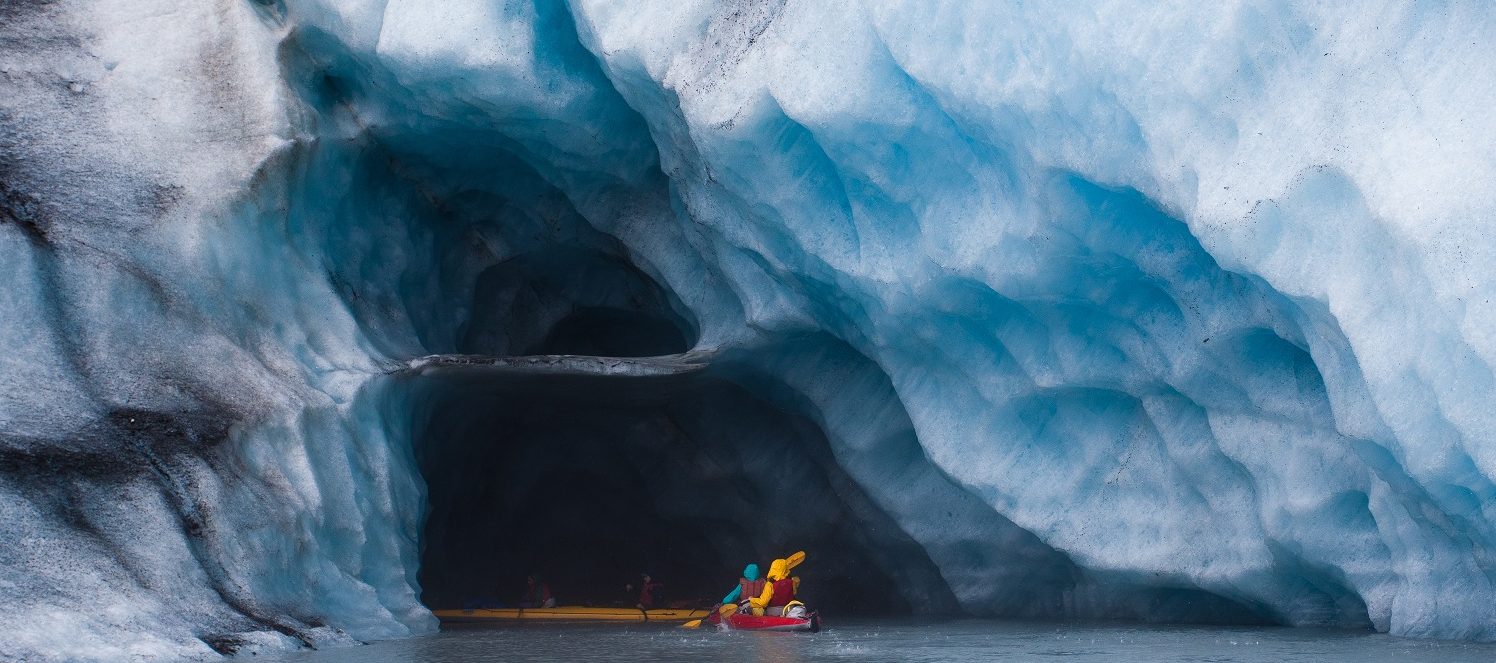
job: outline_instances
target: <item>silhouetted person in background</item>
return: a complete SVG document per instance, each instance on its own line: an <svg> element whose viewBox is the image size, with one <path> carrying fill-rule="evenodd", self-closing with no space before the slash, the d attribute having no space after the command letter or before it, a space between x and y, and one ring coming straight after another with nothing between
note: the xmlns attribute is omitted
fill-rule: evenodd
<svg viewBox="0 0 1496 663"><path fill-rule="evenodd" d="M644 573L638 586L638 593L635 607L644 610L652 609L661 605L660 592L664 585L653 580L650 574ZM625 591L632 592L636 587L631 584L626 586Z"/></svg>
<svg viewBox="0 0 1496 663"><path fill-rule="evenodd" d="M556 601L547 583L537 573L530 573L527 578L527 589L525 594L518 604L519 608L550 608L555 607Z"/></svg>

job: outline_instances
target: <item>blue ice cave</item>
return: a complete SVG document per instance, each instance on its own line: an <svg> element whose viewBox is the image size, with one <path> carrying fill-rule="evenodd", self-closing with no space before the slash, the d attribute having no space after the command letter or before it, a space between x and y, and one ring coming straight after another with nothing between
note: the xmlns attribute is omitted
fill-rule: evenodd
<svg viewBox="0 0 1496 663"><path fill-rule="evenodd" d="M573 596L647 565L669 568L684 591L715 587L745 559L806 547L822 602L864 612L1334 626L1438 638L1496 640L1496 145L1496 10L1478 3L1098 3L1079 9L1021 2L934 3L300 0L7 3L0 7L0 547L0 658L42 660L201 657L353 643L434 631L431 611L501 589L504 573L543 564Z"/></svg>

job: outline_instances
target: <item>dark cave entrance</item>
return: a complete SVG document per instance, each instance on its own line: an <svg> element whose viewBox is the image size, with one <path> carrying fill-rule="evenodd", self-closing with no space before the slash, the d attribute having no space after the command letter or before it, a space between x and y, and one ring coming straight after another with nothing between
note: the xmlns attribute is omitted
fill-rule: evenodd
<svg viewBox="0 0 1496 663"><path fill-rule="evenodd" d="M602 375L606 366L638 357L678 357L695 347L701 333L692 313L614 238L591 227L566 198L517 160L484 170L484 182L502 182L502 192L464 188L435 165L404 157L392 176L386 159L370 159L370 178L381 187L413 179L444 184L439 207L426 209L424 195L410 204L430 220L433 264L441 269L437 287L411 288L383 297L346 287L348 302L364 318L379 321L390 304L432 314L409 316L422 344L417 349L398 345L402 329L389 331L391 354L431 354L396 377L411 409L411 447L427 489L428 502L421 526L419 580L424 604L435 609L519 601L528 573L544 574L562 604L633 604L623 587L647 571L666 584L665 600L708 606L729 590L746 562L766 567L772 559L805 549L804 598L842 613L908 613L911 605L891 578L901 576L896 558L915 547L835 461L826 435L806 413L785 410L778 389L711 366L667 375L637 376ZM934 578L928 558L912 561Z"/></svg>
<svg viewBox="0 0 1496 663"><path fill-rule="evenodd" d="M458 353L506 355L547 355L562 354L616 357L660 356L684 352L696 341L695 325L659 284L621 256L622 249L558 245L542 248L504 260L482 271L476 278L471 317L461 330Z"/></svg>
<svg viewBox="0 0 1496 663"><path fill-rule="evenodd" d="M666 584L665 600L708 606L730 589L745 562L766 567L771 559L803 548L810 560L800 569L807 601L846 613L900 613L909 611L873 553L876 543L855 513L865 497L833 462L825 436L810 420L776 409L735 383L706 373L643 377L537 374L491 367L446 367L416 376L419 398L415 454L429 491L419 578L426 606L440 608L495 601L512 604L522 593L527 572L543 573L562 604L627 604L633 600L622 587L647 571Z"/></svg>

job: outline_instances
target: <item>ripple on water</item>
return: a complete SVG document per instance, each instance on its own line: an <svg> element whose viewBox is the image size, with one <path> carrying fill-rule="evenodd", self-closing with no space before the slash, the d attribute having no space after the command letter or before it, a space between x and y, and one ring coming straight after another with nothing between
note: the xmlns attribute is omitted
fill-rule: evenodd
<svg viewBox="0 0 1496 663"><path fill-rule="evenodd" d="M1022 623L974 620L942 622L889 620L872 622L842 622L818 634L753 633L686 630L659 625L532 625L453 628L437 635L346 649L299 653L268 659L299 663L484 663L546 661L709 661L793 663L806 661L949 661L957 663L998 660L1051 660L1081 663L1175 662L1192 663L1290 663L1331 660L1353 660L1359 663L1388 663L1414 660L1435 663L1458 663L1496 660L1496 645L1402 639L1379 634L1280 628L1242 628Z"/></svg>

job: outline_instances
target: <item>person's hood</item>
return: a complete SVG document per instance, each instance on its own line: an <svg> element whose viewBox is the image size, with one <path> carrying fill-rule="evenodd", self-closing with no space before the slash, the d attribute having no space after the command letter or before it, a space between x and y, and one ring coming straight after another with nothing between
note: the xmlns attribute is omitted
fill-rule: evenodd
<svg viewBox="0 0 1496 663"><path fill-rule="evenodd" d="M758 565L754 563L751 563L746 565L743 571L743 577L749 581L757 580L759 576L759 569Z"/></svg>
<svg viewBox="0 0 1496 663"><path fill-rule="evenodd" d="M771 563L766 580L773 581L780 580L788 576L788 564L786 559L776 559Z"/></svg>

